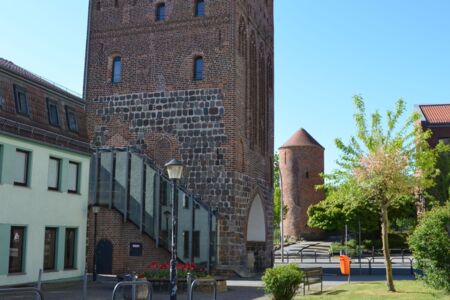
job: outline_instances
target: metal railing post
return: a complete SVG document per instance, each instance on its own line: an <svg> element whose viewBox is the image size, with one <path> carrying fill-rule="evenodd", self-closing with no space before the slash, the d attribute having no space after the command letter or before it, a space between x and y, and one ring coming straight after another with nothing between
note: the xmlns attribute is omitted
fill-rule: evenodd
<svg viewBox="0 0 450 300"><path fill-rule="evenodd" d="M136 300L136 285L133 284L132 287L132 300ZM132 282L135 282L136 281L136 277L135 274L132 274Z"/></svg>
<svg viewBox="0 0 450 300"><path fill-rule="evenodd" d="M213 289L214 294L213 299L216 300L217 298L217 280L215 279L195 279L192 283L189 289L188 300L193 300L193 294L194 288L198 283L202 282L206 282L213 283L214 291Z"/></svg>
<svg viewBox="0 0 450 300"><path fill-rule="evenodd" d="M38 277L37 286L37 290L41 291L42 281L42 269L39 269ZM40 296L36 295L35 299L38 300Z"/></svg>
<svg viewBox="0 0 450 300"><path fill-rule="evenodd" d="M86 273L83 276L83 294L82 298L83 300L87 300L87 285L88 277Z"/></svg>
<svg viewBox="0 0 450 300"><path fill-rule="evenodd" d="M147 281L123 281L118 283L117 283L114 288L112 294L112 300L115 300L117 292L118 291L120 287L126 286L130 286L135 287L139 285L146 286L147 286L148 289L147 300L152 300L153 292L151 283Z"/></svg>

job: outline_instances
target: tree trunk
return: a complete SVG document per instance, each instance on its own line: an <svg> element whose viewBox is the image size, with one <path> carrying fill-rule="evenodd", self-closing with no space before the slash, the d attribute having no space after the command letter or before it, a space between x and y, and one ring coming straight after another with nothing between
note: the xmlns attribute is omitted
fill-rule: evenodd
<svg viewBox="0 0 450 300"><path fill-rule="evenodd" d="M393 283L392 266L390 257L389 242L388 237L389 229L388 210L386 205L382 205L381 208L381 219L382 235L382 239L383 251L385 260L386 272L386 281L388 289L388 291L395 292L394 281Z"/></svg>

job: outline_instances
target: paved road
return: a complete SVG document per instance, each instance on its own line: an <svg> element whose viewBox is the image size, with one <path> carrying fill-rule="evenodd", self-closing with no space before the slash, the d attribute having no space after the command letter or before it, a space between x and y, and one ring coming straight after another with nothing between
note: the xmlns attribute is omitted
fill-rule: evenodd
<svg viewBox="0 0 450 300"><path fill-rule="evenodd" d="M224 293L219 293L217 299L220 300L270 300L264 294L260 278L242 280L244 279L227 280L228 291ZM82 288L81 281L63 286L44 288L44 295L46 300L80 300L82 296ZM100 300L111 299L111 295L114 283L110 281L108 282L89 283L88 296L88 300ZM324 289L342 284L346 284L348 278L338 275L326 275L324 278ZM382 275L364 276L355 275L351 277L351 281L354 282L380 281L386 278ZM194 300L211 300L211 294L203 293L196 293ZM168 293L155 293L153 299L158 300L168 300ZM394 280L409 280L414 278L411 276L400 276L396 275ZM178 299L183 300L187 299L187 292L180 292ZM320 290L320 285L311 286L311 292L315 292ZM34 299L31 297L23 298L8 298L0 296L0 300L13 299ZM124 299L119 296L118 299Z"/></svg>

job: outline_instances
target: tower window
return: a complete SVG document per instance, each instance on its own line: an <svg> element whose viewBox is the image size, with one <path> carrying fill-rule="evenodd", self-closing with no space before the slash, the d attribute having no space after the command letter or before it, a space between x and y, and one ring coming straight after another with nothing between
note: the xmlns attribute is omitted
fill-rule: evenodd
<svg viewBox="0 0 450 300"><path fill-rule="evenodd" d="M116 56L115 58L114 56L112 67L112 83L117 83L121 81L121 68L122 70L121 62L121 58L120 56Z"/></svg>
<svg viewBox="0 0 450 300"><path fill-rule="evenodd" d="M197 81L203 80L203 58L201 57L196 57L194 63L194 80Z"/></svg>
<svg viewBox="0 0 450 300"><path fill-rule="evenodd" d="M161 3L157 5L156 12L156 21L162 21L166 19L165 8L165 3Z"/></svg>
<svg viewBox="0 0 450 300"><path fill-rule="evenodd" d="M195 16L204 16L205 14L205 5L204 0L196 0L195 7Z"/></svg>

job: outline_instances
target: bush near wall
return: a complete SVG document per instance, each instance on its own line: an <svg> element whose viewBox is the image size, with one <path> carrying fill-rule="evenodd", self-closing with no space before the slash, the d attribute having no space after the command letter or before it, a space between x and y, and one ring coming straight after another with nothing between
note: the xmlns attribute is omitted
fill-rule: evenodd
<svg viewBox="0 0 450 300"><path fill-rule="evenodd" d="M416 262L416 267L424 273L418 276L427 284L437 289L444 289L450 293L450 202L445 206L437 207L428 212L423 216L418 225L408 240L411 249Z"/></svg>

